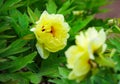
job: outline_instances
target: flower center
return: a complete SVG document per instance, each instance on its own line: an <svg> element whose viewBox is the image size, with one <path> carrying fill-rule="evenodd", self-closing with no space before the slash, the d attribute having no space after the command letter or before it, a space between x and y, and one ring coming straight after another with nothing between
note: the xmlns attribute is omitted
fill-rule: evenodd
<svg viewBox="0 0 120 84"><path fill-rule="evenodd" d="M96 68L97 66L97 64L93 61L89 59L88 62L90 64L92 68Z"/></svg>
<svg viewBox="0 0 120 84"><path fill-rule="evenodd" d="M55 31L53 26L50 26L50 28L46 28L45 26L42 26L42 32L49 33L50 33L54 36L52 37L55 37Z"/></svg>

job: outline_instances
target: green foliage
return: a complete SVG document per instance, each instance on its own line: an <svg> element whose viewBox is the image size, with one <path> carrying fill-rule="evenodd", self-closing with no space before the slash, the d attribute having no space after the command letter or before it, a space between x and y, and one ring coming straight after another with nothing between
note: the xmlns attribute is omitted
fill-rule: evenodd
<svg viewBox="0 0 120 84"><path fill-rule="evenodd" d="M17 40L12 43L7 47L0 50L0 56L3 57L9 56L19 53L23 52L29 49L30 48L22 48L26 43L27 45L27 42L21 39L20 39L18 40ZM18 47L18 45L19 45L19 46Z"/></svg>
<svg viewBox="0 0 120 84"><path fill-rule="evenodd" d="M85 19L81 18L77 19L78 20L74 19L77 21L72 22L71 25L70 36L71 34L71 39L74 39L74 36L87 25L94 17L93 15L89 15L91 16L87 16Z"/></svg>
<svg viewBox="0 0 120 84"><path fill-rule="evenodd" d="M36 55L36 53L33 53L24 57L20 57L14 58L14 60L13 61L9 61L1 63L0 66L0 70L5 70L6 69L10 72L14 72L22 68L28 64L29 63L34 62L32 61L33 59ZM22 62L21 63L21 61L22 61Z"/></svg>
<svg viewBox="0 0 120 84"><path fill-rule="evenodd" d="M59 13L65 15L70 13L75 7L69 7L72 5L72 1L68 0L69 1L66 1L58 11L57 13Z"/></svg>
<svg viewBox="0 0 120 84"><path fill-rule="evenodd" d="M57 9L57 7L54 1L53 0L49 0L47 4L46 3L46 8L49 13L56 13Z"/></svg>
<svg viewBox="0 0 120 84"><path fill-rule="evenodd" d="M42 61L41 66L39 73L40 76L44 75L43 76L57 77L59 76L58 70L58 66L62 65L62 64L65 60L64 59L66 58L62 57L56 57L57 54L51 54L49 58L45 60ZM59 61L58 62L58 60L59 60ZM48 65L49 65L49 66L48 67Z"/></svg>
<svg viewBox="0 0 120 84"><path fill-rule="evenodd" d="M4 0L1 0L1 3L2 7L1 5L2 9L1 7L0 11L6 11L10 9L11 8L16 8L16 4L20 2L22 0L8 0L3 4L2 4Z"/></svg>
<svg viewBox="0 0 120 84"><path fill-rule="evenodd" d="M116 63L115 71L120 71L120 65L119 67L120 63L119 59L120 61L120 55L119 57L120 51L120 47L119 43L120 43L119 37L114 37L116 38L110 38L109 41L109 46L110 48L114 48L116 52L114 52L113 57L113 58Z"/></svg>
<svg viewBox="0 0 120 84"><path fill-rule="evenodd" d="M48 80L51 82L57 84L78 84L74 81L68 80L68 75L70 71L64 67L58 67L60 77L58 78L53 79L55 80Z"/></svg>
<svg viewBox="0 0 120 84"><path fill-rule="evenodd" d="M120 44L119 46L120 40L118 36L117 38L109 39L110 42L113 47L114 45L114 47L120 54Z"/></svg>
<svg viewBox="0 0 120 84"><path fill-rule="evenodd" d="M95 19L94 15L97 13L104 11L99 8L109 2L106 0L0 0L0 84L40 84L45 83L47 84L48 82L52 84L117 84L120 79L120 44L119 46L120 41L119 36L120 38L120 30L119 26L120 21L119 19L115 20L115 18L113 24L109 24L108 21L110 19L103 20L99 19ZM77 34L82 30L86 30L89 27L95 26L98 30L104 28L106 31L108 35L107 43L108 47L106 52L105 53L105 58L101 57L99 58L98 63L102 65L97 68L100 70L94 70L90 72L84 80L79 83L78 83L74 80L70 80L69 81L68 76L71 70L67 69L66 64L66 58L64 54L65 50L70 46L74 44L75 36ZM34 34L30 31L31 27L32 29L36 23L39 19L41 14L44 10L51 14L63 14L65 18L66 22L68 22L71 28L69 33L70 37L68 41L67 47L60 51L55 53L51 53L48 59L44 60L40 58L39 54L36 51L35 44L36 42ZM111 68L105 67L103 67L107 65L111 66ZM80 12L77 14L73 13L76 11ZM106 59L109 58L110 56L110 59ZM113 62L114 60L115 64Z"/></svg>
<svg viewBox="0 0 120 84"><path fill-rule="evenodd" d="M30 21L33 23L35 23L35 21L37 21L39 17L37 17L37 16L28 6L27 11L30 17Z"/></svg>
<svg viewBox="0 0 120 84"><path fill-rule="evenodd" d="M11 74L12 73L6 74L0 74L0 81L5 82L5 84L29 84L29 80L30 81L32 82L30 83L37 84L40 82L40 77L39 77L35 74L31 72L19 72L15 73Z"/></svg>

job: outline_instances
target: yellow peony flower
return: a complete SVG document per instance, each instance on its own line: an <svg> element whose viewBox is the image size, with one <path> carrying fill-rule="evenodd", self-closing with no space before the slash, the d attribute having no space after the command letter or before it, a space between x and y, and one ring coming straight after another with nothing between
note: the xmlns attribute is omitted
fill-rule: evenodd
<svg viewBox="0 0 120 84"><path fill-rule="evenodd" d="M103 29L101 29L98 33L97 30L93 27L91 28L89 28L85 33L81 32L80 33L80 34L76 36L76 45L71 46L65 53L65 54L67 58L67 67L71 69L72 69L72 70L69 75L69 79L74 79L78 81L79 81L83 80L92 67L91 68L92 64L91 61L95 59L94 53L99 54L103 53L105 51L106 47L105 41L106 39L106 35Z"/></svg>
<svg viewBox="0 0 120 84"><path fill-rule="evenodd" d="M98 33L97 30L93 27L89 28L85 33L81 32L80 33L80 34L76 36L76 44L82 48L86 50L87 49L91 59L94 59L94 55L92 55L96 52L97 53L103 53L105 51L106 47L105 41L106 39L106 35L103 29L101 29Z"/></svg>
<svg viewBox="0 0 120 84"><path fill-rule="evenodd" d="M35 28L32 28L31 31L33 31L37 39L37 43L36 46L38 51L42 58L46 59L49 55L50 52L56 52L62 49L66 46L68 37L69 37L69 34L68 33L70 28L68 24L68 22L67 24L64 20L64 16L60 14L48 14L47 11L44 11L41 16L39 20L39 21L36 22Z"/></svg>
<svg viewBox="0 0 120 84"><path fill-rule="evenodd" d="M72 69L72 70L69 75L69 79L76 79L77 81L81 81L86 75L89 71L91 67L89 63L89 58L90 60L88 53L78 46L77 45L73 45L75 46L71 46L65 53L67 58L67 64L68 62L67 67L71 69Z"/></svg>

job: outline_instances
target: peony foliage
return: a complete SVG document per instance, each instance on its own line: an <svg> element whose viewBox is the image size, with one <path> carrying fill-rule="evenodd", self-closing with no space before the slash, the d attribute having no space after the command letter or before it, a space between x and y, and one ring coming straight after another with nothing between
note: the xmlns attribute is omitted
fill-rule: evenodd
<svg viewBox="0 0 120 84"><path fill-rule="evenodd" d="M96 14L105 12L101 7L105 5L110 4L108 0L0 0L0 84L119 84L120 82L120 38L120 18L109 18L101 19L96 17Z"/></svg>

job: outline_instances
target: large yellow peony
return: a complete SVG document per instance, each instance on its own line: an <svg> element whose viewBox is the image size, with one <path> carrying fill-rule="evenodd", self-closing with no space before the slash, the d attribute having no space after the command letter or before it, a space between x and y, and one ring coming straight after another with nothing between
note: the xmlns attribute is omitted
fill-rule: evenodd
<svg viewBox="0 0 120 84"><path fill-rule="evenodd" d="M76 36L76 45L71 46L65 53L65 54L67 58L67 67L71 69L72 69L72 70L69 75L69 79L74 79L78 81L81 81L85 77L92 67L90 66L92 66L92 62L95 58L95 55L93 54L100 54L104 52L106 48L105 39L106 41L106 35L103 29L101 29L98 33L97 30L93 27L91 28L90 28L85 32L80 32L80 34Z"/></svg>
<svg viewBox="0 0 120 84"><path fill-rule="evenodd" d="M68 33L70 28L68 24L68 22L67 24L64 20L64 16L60 14L48 14L47 11L44 11L41 16L39 20L39 21L36 22L35 28L32 28L31 31L33 31L37 39L37 43L36 46L38 51L42 58L46 59L49 55L50 52L56 52L62 49L66 46L68 37L69 37L69 34Z"/></svg>

